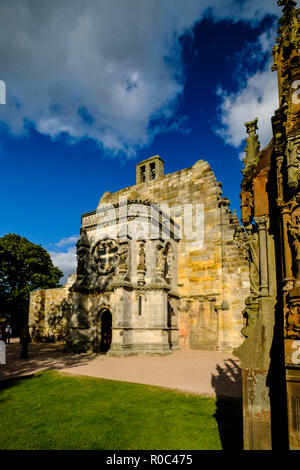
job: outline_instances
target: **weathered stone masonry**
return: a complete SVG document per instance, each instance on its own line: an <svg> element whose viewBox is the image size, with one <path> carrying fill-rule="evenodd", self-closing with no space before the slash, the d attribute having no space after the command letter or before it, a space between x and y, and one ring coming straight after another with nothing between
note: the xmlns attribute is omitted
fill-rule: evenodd
<svg viewBox="0 0 300 470"><path fill-rule="evenodd" d="M195 163L193 167L165 175L163 161L158 155L137 164L137 184L114 193L107 192L101 197L97 210L82 216L82 229L86 234L88 241L87 252L91 253L94 249L91 245L99 235L95 232L100 212L109 205L117 208L124 199L132 208L135 202L156 205L167 214L170 208L171 220L181 228L182 234L175 244L176 261L174 257L173 288L171 294L157 293L158 297L146 304L152 306L152 311L148 311L149 319L154 315L161 295L167 295L175 310L174 320L179 331L179 340L165 345L162 350L174 349L175 343L183 348L231 350L242 342L242 336L240 332L242 325L241 313L245 299L249 294L249 264L246 252L243 248L244 236L236 215L230 211L228 198L222 196L221 183L218 183L208 163L202 160ZM139 291L147 299L155 277L147 279L141 292L137 288L137 280L129 274L131 285L119 298L115 289L113 295L107 291L109 284L102 289L101 300L99 305L99 277L92 282L97 284L98 294L90 292L84 308L88 310L100 308L102 304L113 310L120 304L125 314L138 306L136 299ZM50 295L50 291L39 292L31 294L30 311L30 322L40 333L40 338L49 337L50 327L46 326L49 315L47 308L38 310L35 304L36 297L43 295L47 300ZM69 303L74 312L78 308L78 269L77 280L71 289L57 290L59 304L64 298L63 309L71 318ZM150 272L155 267L155 248L147 241L143 241ZM133 322L131 318L131 335L137 335L138 322L142 320L137 316ZM144 343L148 341L150 333L145 330L140 351L145 353L147 349ZM131 255L138 249L136 243L128 239ZM130 264L135 265L134 256L130 255ZM194 230L194 237L187 233L189 228ZM113 314L113 331L117 329L114 323L115 315ZM196 217L196 213L200 214L200 225ZM92 301L92 296L98 299L96 303ZM164 309L169 307L161 307L162 317ZM129 332L124 330L123 334L128 336ZM121 247L116 255L120 257ZM69 321L69 335L72 329ZM96 340L91 342L92 350ZM79 246L78 253L80 265L80 250ZM87 323L93 318L87 317Z"/></svg>

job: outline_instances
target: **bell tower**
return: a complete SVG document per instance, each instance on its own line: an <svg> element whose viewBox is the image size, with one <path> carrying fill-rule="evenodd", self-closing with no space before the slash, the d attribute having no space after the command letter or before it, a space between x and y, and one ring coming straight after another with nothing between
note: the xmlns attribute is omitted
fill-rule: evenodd
<svg viewBox="0 0 300 470"><path fill-rule="evenodd" d="M140 184L145 182L149 182L163 176L164 172L164 163L160 156L156 155L143 161L136 165L136 184Z"/></svg>

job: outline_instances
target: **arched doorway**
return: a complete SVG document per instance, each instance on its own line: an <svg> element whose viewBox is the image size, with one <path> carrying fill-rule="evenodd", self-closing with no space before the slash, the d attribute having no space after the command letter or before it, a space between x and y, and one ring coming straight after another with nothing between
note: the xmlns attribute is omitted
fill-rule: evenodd
<svg viewBox="0 0 300 470"><path fill-rule="evenodd" d="M105 309L102 313L100 319L100 352L105 354L110 348L111 347L112 335L112 316L109 310Z"/></svg>

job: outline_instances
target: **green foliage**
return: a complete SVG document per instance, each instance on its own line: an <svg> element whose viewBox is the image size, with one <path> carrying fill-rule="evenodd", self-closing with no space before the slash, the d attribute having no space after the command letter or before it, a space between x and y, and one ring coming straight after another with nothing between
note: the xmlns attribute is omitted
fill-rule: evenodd
<svg viewBox="0 0 300 470"><path fill-rule="evenodd" d="M0 239L0 313L6 315L8 313L14 317L27 312L28 308L29 292L38 288L50 288L59 287L59 279L64 275L61 271L53 265L49 253L43 248L16 234L8 234Z"/></svg>
<svg viewBox="0 0 300 470"><path fill-rule="evenodd" d="M33 376L0 382L1 399L0 404L0 449L71 450L79 449L126 450L149 450L153 449L164 450L213 450L222 448L217 422L214 416L216 409L216 399L145 385L79 376L77 377L52 371L47 371Z"/></svg>

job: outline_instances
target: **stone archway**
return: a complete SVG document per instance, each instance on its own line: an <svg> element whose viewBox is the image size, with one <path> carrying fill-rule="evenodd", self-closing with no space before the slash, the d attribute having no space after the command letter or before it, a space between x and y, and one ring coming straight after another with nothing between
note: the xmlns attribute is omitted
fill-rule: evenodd
<svg viewBox="0 0 300 470"><path fill-rule="evenodd" d="M105 354L106 354L109 349L110 349L112 340L112 315L109 309L105 308L100 312L99 319L99 352Z"/></svg>

